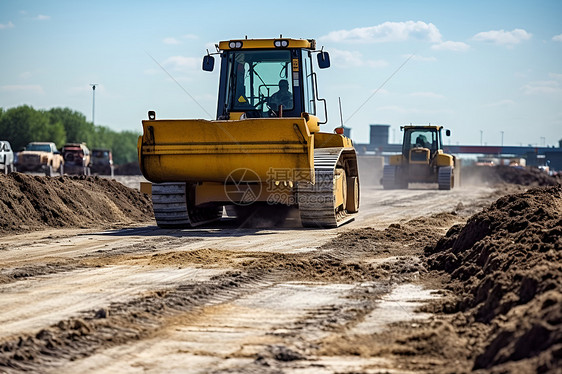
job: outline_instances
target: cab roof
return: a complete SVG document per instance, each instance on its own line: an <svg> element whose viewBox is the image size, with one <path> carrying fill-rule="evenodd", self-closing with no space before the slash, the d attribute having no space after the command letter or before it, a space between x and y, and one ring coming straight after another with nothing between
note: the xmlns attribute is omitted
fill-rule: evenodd
<svg viewBox="0 0 562 374"><path fill-rule="evenodd" d="M400 127L401 130L418 129L431 129L440 130L444 127L443 126L437 125L405 125Z"/></svg>
<svg viewBox="0 0 562 374"><path fill-rule="evenodd" d="M233 50L256 49L284 49L291 48L314 49L316 48L316 42L312 39L298 39L284 38L269 39L237 39L226 41L220 41L218 45L219 50Z"/></svg>

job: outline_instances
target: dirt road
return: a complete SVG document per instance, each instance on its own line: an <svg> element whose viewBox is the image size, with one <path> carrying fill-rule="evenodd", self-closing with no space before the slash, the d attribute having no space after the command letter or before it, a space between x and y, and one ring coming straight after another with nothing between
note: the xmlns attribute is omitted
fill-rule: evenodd
<svg viewBox="0 0 562 374"><path fill-rule="evenodd" d="M362 189L361 213L354 222L334 230L298 229L298 222L288 221L288 227L277 229L262 227L239 229L229 220L209 227L190 230L164 230L156 228L153 222L133 225L129 228L101 232L84 229L60 229L3 237L0 244L0 373L23 370L64 373L86 372L293 373L373 372L404 372L389 349L374 357L339 344L337 351L333 340L342 335L364 337L383 334L389 323L409 320L413 330L417 325L411 320L427 318L427 314L413 312L424 302L439 297L417 281L424 270L417 256L428 242L434 241L449 228L497 198L493 189L484 187L461 188L450 191L415 189L404 191L384 191L376 186Z"/></svg>

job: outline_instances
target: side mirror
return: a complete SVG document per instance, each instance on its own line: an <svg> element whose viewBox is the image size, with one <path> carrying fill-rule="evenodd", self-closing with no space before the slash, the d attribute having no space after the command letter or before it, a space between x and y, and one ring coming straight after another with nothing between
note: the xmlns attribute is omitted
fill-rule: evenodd
<svg viewBox="0 0 562 374"><path fill-rule="evenodd" d="M210 55L205 55L203 59L202 69L205 71L207 71L212 72L214 68L214 57Z"/></svg>
<svg viewBox="0 0 562 374"><path fill-rule="evenodd" d="M317 54L318 65L320 69L322 69L330 67L330 58L328 52L321 52Z"/></svg>
<svg viewBox="0 0 562 374"><path fill-rule="evenodd" d="M447 135L445 136L450 136L451 134L451 132L448 128L445 133Z"/></svg>

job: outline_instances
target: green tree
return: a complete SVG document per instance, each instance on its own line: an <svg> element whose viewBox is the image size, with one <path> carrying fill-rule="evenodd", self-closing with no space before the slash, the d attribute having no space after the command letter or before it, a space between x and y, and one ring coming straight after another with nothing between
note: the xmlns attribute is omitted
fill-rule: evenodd
<svg viewBox="0 0 562 374"><path fill-rule="evenodd" d="M94 140L92 145L99 148L109 148L109 149L113 148L113 141L115 132L108 128L103 126L95 126Z"/></svg>
<svg viewBox="0 0 562 374"><path fill-rule="evenodd" d="M139 135L137 132L129 131L123 131L119 133L115 133L114 140L112 148L114 160L115 164L123 164L135 161L138 159L137 152L137 140Z"/></svg>
<svg viewBox="0 0 562 374"><path fill-rule="evenodd" d="M54 123L51 123L46 127L42 138L37 140L39 141L54 142L59 150L66 142L66 134L65 129L62 123L58 122Z"/></svg>
<svg viewBox="0 0 562 374"><path fill-rule="evenodd" d="M48 111L49 118L51 123L60 123L63 125L66 136L66 141L72 143L80 143L84 142L91 145L95 139L95 129L93 124L87 121L85 115L76 111L74 111L69 108L53 108Z"/></svg>
<svg viewBox="0 0 562 374"><path fill-rule="evenodd" d="M39 141L54 142L59 149L67 142L79 143L85 142L90 149L97 148L107 148L112 150L115 164L132 162L137 160L137 140L139 133L132 131L116 132L105 126L95 126L82 114L69 108L53 108L47 111L36 110L30 106L25 105L5 110L0 107L0 137L10 142L15 150L21 149L30 142Z"/></svg>
<svg viewBox="0 0 562 374"><path fill-rule="evenodd" d="M0 132L5 139L9 141L16 150L21 149L30 142L35 141L54 141L59 148L64 144L66 135L60 125L50 123L48 117L42 112L36 110L29 106L25 105L19 107L11 108L5 111L0 118Z"/></svg>

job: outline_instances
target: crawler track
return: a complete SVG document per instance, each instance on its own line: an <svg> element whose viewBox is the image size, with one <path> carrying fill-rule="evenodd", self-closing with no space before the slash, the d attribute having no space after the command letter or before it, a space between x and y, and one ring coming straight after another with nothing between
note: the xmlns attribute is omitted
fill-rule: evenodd
<svg viewBox="0 0 562 374"><path fill-rule="evenodd" d="M193 227L219 220L222 215L222 206L218 207L198 208L194 207L190 202L188 193L189 185L183 182L173 182L169 183L152 184L152 195L154 215L158 226L163 228L178 227Z"/></svg>
<svg viewBox="0 0 562 374"><path fill-rule="evenodd" d="M349 174L348 177L352 177L356 169L356 157L354 151L346 150L342 148L326 148L315 150L314 160L315 170L315 184L301 183L298 186L298 198L300 215L303 227L333 228L354 220L354 214L348 212L344 206L336 206L335 175L336 177L336 168L343 168L345 172ZM351 161L352 166L346 167L346 161ZM352 169L355 164L355 170Z"/></svg>

